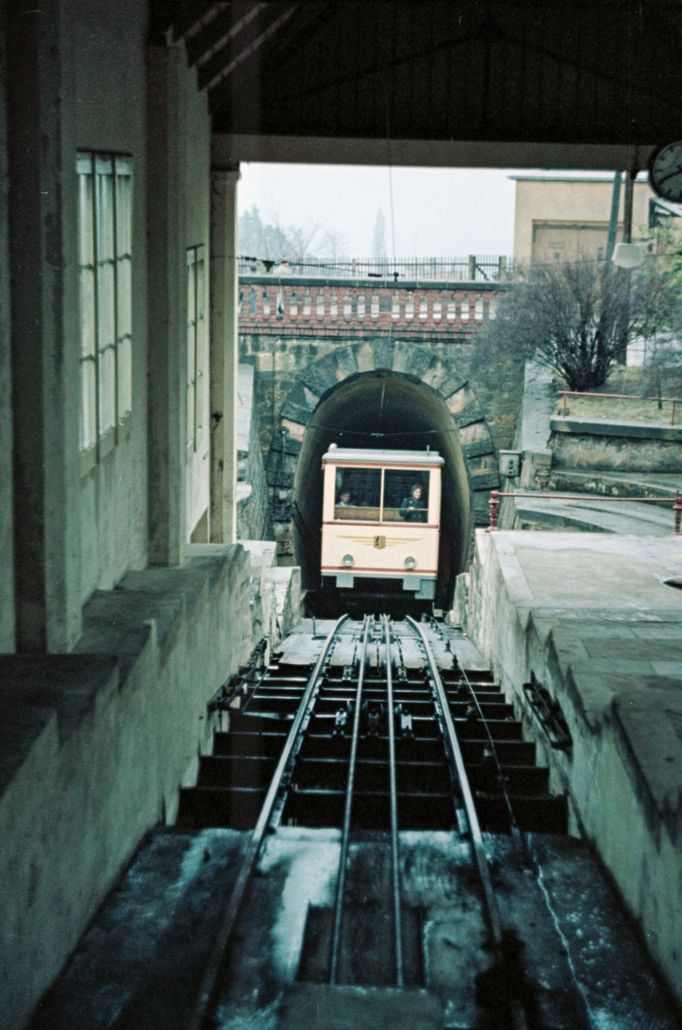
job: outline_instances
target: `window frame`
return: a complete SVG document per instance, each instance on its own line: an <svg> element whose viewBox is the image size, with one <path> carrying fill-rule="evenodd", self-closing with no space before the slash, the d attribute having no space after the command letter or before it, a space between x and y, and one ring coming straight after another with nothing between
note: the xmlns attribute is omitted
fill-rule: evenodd
<svg viewBox="0 0 682 1030"><path fill-rule="evenodd" d="M134 175L132 154L78 150L76 156L76 174L78 205L78 256L80 351L79 358L79 446L81 475L86 475L108 455L128 434L132 415L133 307L133 245ZM89 365L93 372L86 377L83 370ZM109 375L104 374L105 365L110 365Z"/></svg>
<svg viewBox="0 0 682 1030"><path fill-rule="evenodd" d="M355 522L370 525L384 524L393 525L405 525L406 521L399 518L384 519L384 514L386 507L385 501L386 479L386 473L398 473L412 479L416 476L421 476L423 480L422 487L425 503L423 509L425 513L424 521L416 524L423 526L429 523L431 508L432 468L428 466L414 468L409 466L404 467L369 465L361 465L353 463L347 465L335 464L335 479L339 471L356 471L360 470L380 472L378 515L377 519L362 518L355 514L350 514L344 517L337 514L338 508L337 497L342 488L337 486L335 481L332 503L332 522L336 524ZM350 509L364 506L352 505ZM387 506L393 511L395 505Z"/></svg>
<svg viewBox="0 0 682 1030"><path fill-rule="evenodd" d="M204 379L208 372L207 321L206 303L207 289L206 244L200 243L186 249L187 292L186 329L186 399L185 403L186 419L185 433L187 460L197 453L207 417L204 401L203 387ZM190 395L192 402L192 416L190 420Z"/></svg>

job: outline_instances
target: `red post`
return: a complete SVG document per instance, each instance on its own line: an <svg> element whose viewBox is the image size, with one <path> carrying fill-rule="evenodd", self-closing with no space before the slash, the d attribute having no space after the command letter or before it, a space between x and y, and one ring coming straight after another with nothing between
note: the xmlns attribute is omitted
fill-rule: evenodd
<svg viewBox="0 0 682 1030"><path fill-rule="evenodd" d="M682 518L682 492L677 491L673 507L674 515L674 534L680 534Z"/></svg>
<svg viewBox="0 0 682 1030"><path fill-rule="evenodd" d="M489 531L495 530L497 528L497 524L499 504L499 491L493 489L490 494L489 505Z"/></svg>

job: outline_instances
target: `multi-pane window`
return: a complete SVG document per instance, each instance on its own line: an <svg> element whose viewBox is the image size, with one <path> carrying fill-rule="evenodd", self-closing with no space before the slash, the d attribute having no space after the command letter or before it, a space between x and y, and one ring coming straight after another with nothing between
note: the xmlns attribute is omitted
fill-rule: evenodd
<svg viewBox="0 0 682 1030"><path fill-rule="evenodd" d="M342 467L336 470L334 520L368 522L428 522L428 497L429 475L423 471Z"/></svg>
<svg viewBox="0 0 682 1030"><path fill-rule="evenodd" d="M84 467L90 467L117 443L119 433L131 412L132 392L132 159L120 156L95 153L79 153L77 157L79 212L79 237L81 413L80 432L80 447L84 457Z"/></svg>
<svg viewBox="0 0 682 1030"><path fill-rule="evenodd" d="M186 406L187 452L197 451L199 439L206 421L205 398L205 379L207 367L207 352L205 306L205 249L203 244L187 249L187 363Z"/></svg>

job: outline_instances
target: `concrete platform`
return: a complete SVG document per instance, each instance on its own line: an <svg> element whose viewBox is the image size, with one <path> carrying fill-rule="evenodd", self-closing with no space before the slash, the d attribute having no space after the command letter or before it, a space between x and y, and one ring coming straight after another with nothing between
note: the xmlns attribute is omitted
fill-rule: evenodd
<svg viewBox="0 0 682 1030"><path fill-rule="evenodd" d="M389 884L389 844L385 835L357 835L351 847L339 987L327 987L329 939L315 935L316 914L332 912L340 843L338 830L282 828L268 838L218 984L218 1001L212 1025L221 1030L351 1030L356 1028L498 1030L503 1025L489 1001L485 1011L477 1001L476 980L492 967L485 917L472 880L470 848L465 838L450 832L407 832L400 835L404 954L420 957L402 992L393 987L392 921ZM226 897L234 883L247 834L215 828L198 832L158 831L147 839L79 944L62 975L35 1012L30 1030L105 1030L111 1028L186 1030L197 984ZM568 1030L584 1027L667 1030L675 1025L674 1013L652 973L592 854L581 842L554 835L528 835L528 853L523 864L509 836L483 835L504 926L516 927L524 946L520 974L531 988L538 1027Z"/></svg>
<svg viewBox="0 0 682 1030"><path fill-rule="evenodd" d="M682 949L679 935L682 913L682 590L665 582L682 579L682 540L671 536L666 538L537 532L480 532L477 536L476 560L470 576L468 630L507 692L525 712L528 730L538 741L552 767L555 784L568 790L577 826L583 828L611 872L632 914L641 921L649 948L682 998ZM528 708L522 685L533 674L561 706L574 742L570 753L554 752L536 718Z"/></svg>

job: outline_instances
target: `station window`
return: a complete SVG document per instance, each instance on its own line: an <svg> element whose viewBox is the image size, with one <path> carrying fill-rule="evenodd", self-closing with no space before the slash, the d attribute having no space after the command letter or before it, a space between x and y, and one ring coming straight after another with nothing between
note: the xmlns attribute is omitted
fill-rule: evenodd
<svg viewBox="0 0 682 1030"><path fill-rule="evenodd" d="M130 417L132 402L132 160L125 156L87 152L77 154L79 263L81 412L80 417L80 445L83 472L87 471L117 444Z"/></svg>
<svg viewBox="0 0 682 1030"><path fill-rule="evenodd" d="M384 475L383 516L383 521L427 522L428 514L428 473L409 470L386 469Z"/></svg>
<svg viewBox="0 0 682 1030"><path fill-rule="evenodd" d="M353 468L340 468L336 470L334 519L369 522L380 521L381 469Z"/></svg>
<svg viewBox="0 0 682 1030"><path fill-rule="evenodd" d="M270 296L267 290L263 290L262 297L262 312L264 317L269 317L271 313L271 305Z"/></svg>
<svg viewBox="0 0 682 1030"><path fill-rule="evenodd" d="M187 249L187 327L186 332L187 354L186 415L187 445L188 453L198 450L198 441L206 422L205 399L207 364L206 325L205 310L205 249L203 244ZM251 292L255 301L255 291Z"/></svg>
<svg viewBox="0 0 682 1030"><path fill-rule="evenodd" d="M324 294L320 293L317 295L316 308L316 313L318 317L323 317L325 313L325 301Z"/></svg>

